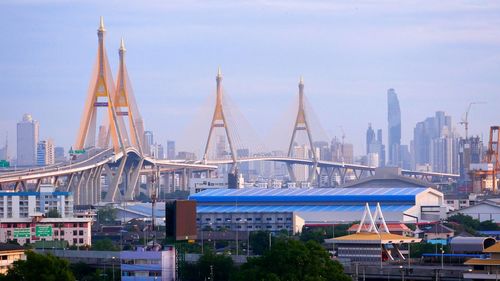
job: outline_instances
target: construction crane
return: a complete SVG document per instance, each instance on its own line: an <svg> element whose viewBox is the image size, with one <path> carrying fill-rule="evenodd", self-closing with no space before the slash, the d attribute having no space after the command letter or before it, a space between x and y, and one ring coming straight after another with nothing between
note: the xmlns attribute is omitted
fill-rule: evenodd
<svg viewBox="0 0 500 281"><path fill-rule="evenodd" d="M464 125L465 131L465 138L467 141L468 137L468 127L469 123L468 118L472 105L476 104L483 104L486 102L470 102L468 106L468 108L464 116L463 118L462 116L462 121L458 124Z"/></svg>

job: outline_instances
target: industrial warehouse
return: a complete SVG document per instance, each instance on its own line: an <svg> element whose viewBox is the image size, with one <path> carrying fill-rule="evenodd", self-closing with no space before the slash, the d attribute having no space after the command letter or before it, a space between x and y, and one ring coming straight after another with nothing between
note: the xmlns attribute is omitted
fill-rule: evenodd
<svg viewBox="0 0 500 281"><path fill-rule="evenodd" d="M197 215L198 227L223 228L242 231L260 230L277 231L284 229L295 232L300 231L303 224L352 222L358 220L367 202L374 210L377 203L379 203L387 221L400 222L434 221L446 217L446 208L443 204L443 194L433 188L411 187L396 187L394 188L347 188L325 189L320 188L302 189L263 189L259 188L207 190L190 196L190 199L197 201Z"/></svg>

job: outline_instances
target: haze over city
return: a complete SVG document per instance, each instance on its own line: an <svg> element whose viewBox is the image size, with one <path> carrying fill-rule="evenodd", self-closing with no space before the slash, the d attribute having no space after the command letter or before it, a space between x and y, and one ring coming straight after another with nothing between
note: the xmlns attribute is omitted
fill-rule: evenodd
<svg viewBox="0 0 500 281"><path fill-rule="evenodd" d="M96 53L96 29L99 16L104 16L107 30L106 41L109 59L114 73L118 64L117 50L121 36L126 40L128 69L137 101L144 119L146 129L154 131L156 141L163 143L168 139L178 140L206 100L214 97L217 66L222 68L225 90L264 141L268 133L297 97L297 83L300 75L304 76L306 96L329 137L341 136L340 125L345 129L346 141L353 143L356 155L365 151L364 135L369 122L376 128L382 128L387 140L387 89L395 88L401 105L402 129L402 143L409 144L416 123L441 110L452 116L454 125L463 136L463 127L458 124L470 101L487 102L473 108L469 117L470 133L487 136L490 124L497 124L500 83L500 4L490 1L466 1L414 2L384 1L380 2L362 1L341 4L328 1L248 1L244 2L222 1L152 1L146 5L128 1L102 3L98 1L65 2L61 1L5 1L0 4L0 31L5 41L0 47L0 89L4 98L0 109L0 138L2 145L8 130L10 155L15 155L16 124L26 112L40 122L41 139L50 137L66 149L74 143Z"/></svg>

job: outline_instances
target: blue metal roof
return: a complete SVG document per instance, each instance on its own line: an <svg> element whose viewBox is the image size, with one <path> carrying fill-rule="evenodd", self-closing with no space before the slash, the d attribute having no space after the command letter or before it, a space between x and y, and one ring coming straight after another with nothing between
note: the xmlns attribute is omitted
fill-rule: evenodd
<svg viewBox="0 0 500 281"><path fill-rule="evenodd" d="M189 199L195 200L200 203L246 202L348 202L415 202L415 196L427 189L426 188L416 187L400 187L398 188L322 188L300 189L271 189L255 188L233 189L216 189L206 190L190 196Z"/></svg>
<svg viewBox="0 0 500 281"><path fill-rule="evenodd" d="M72 194L72 192L55 191L53 192L43 192L27 191L23 191L21 192L0 192L0 196L4 196L8 197L15 196L31 196L50 195L57 196L61 195L68 196Z"/></svg>
<svg viewBox="0 0 500 281"><path fill-rule="evenodd" d="M212 206L197 206L197 213L238 213L261 212L334 212L361 212L364 210L364 206L360 205L324 205L320 206L316 205L286 205L274 206L252 205L234 206L222 205ZM412 205L382 205L381 207L383 212L403 212L414 206ZM375 206L370 207L374 213L375 210Z"/></svg>

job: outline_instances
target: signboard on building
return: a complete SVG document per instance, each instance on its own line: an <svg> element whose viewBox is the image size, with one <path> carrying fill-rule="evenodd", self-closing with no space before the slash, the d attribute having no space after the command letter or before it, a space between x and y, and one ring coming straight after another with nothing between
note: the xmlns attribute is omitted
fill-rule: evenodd
<svg viewBox="0 0 500 281"><path fill-rule="evenodd" d="M36 226L36 236L39 237L48 237L53 235L52 228L52 226Z"/></svg>
<svg viewBox="0 0 500 281"><path fill-rule="evenodd" d="M31 229L29 228L17 228L15 229L14 230L14 238L30 238L31 236Z"/></svg>

